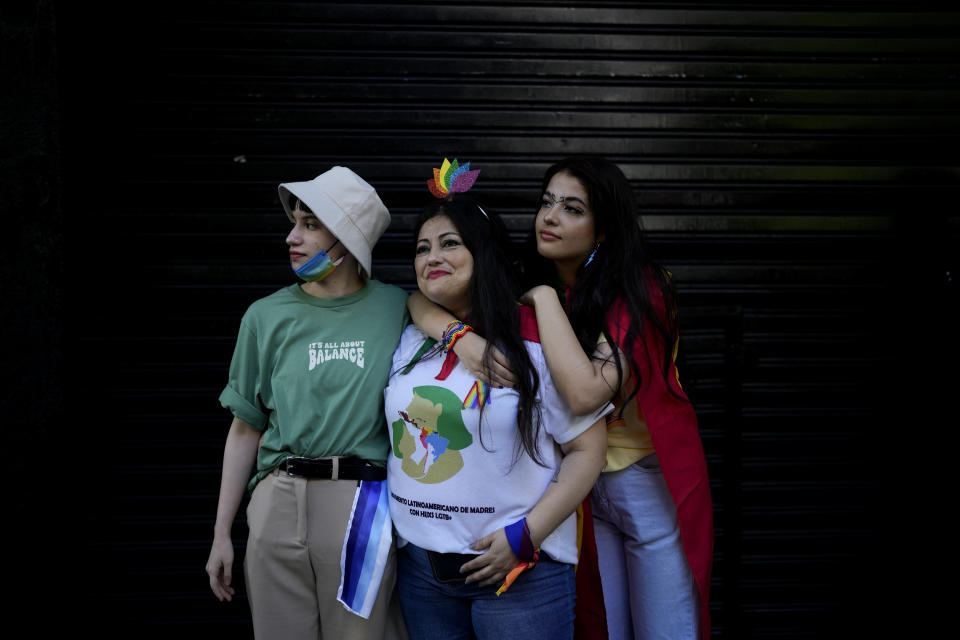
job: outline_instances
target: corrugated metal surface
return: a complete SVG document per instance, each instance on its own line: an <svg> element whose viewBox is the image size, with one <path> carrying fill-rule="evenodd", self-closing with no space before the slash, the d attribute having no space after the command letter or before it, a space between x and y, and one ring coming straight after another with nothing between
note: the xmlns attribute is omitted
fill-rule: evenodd
<svg viewBox="0 0 960 640"><path fill-rule="evenodd" d="M22 550L51 549L62 540L53 526L46 526L51 505L43 500L59 487L58 479L49 473L36 473L36 466L29 461L30 453L51 451L61 440L57 426L63 422L66 373L64 352L65 284L62 257L65 246L61 174L55 14L52 3L40 1L33 3L5 3L0 11L0 262L0 325L4 338L0 347L0 414L3 418L5 471L8 481L4 507L3 546L8 552L3 572L17 578L17 589L9 591L3 607L9 612L36 604L36 595L49 585L46 561ZM29 475L27 482L14 484Z"/></svg>
<svg viewBox="0 0 960 640"><path fill-rule="evenodd" d="M213 528L222 444L229 418L217 405L240 315L251 301L291 281L282 243L287 224L274 195L277 182L309 178L336 163L350 166L378 188L395 221L375 252L375 277L412 288L410 233L413 217L426 198L424 182L444 156L470 161L482 170L477 195L507 218L518 242L531 224L539 179L547 165L569 153L598 152L619 163L635 187L655 253L676 275L681 294L688 382L698 406L716 501L717 547L713 597L716 637L814 637L836 629L837 615L852 613L864 546L871 549L874 484L865 464L877 445L868 389L889 352L876 346L878 297L891 282L890 255L897 230L937 230L896 247L914 259L932 293L954 292L945 274L956 264L957 213L943 204L958 198L958 13L896 2L744 3L520 2L515 3L193 2L183 10L164 4L95 15L60 6L67 134L66 161L80 176L111 178L94 186L77 177L74 198L87 280L115 283L77 298L104 311L75 327L80 352L97 361L105 409L99 429L112 444L108 499L90 517L102 524L95 542L116 574L101 597L122 619L169 631L234 627L230 633L249 633L244 604L220 605L209 595L202 570ZM234 532L242 548L242 516Z"/></svg>

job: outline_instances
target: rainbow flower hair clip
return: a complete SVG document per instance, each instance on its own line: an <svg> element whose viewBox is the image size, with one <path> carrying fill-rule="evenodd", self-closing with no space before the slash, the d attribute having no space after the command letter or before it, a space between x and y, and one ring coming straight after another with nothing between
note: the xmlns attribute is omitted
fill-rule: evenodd
<svg viewBox="0 0 960 640"><path fill-rule="evenodd" d="M441 169L433 168L434 178L426 181L430 192L436 197L442 199L454 193L462 193L468 191L474 184L481 170L469 170L470 162L460 165L456 157L452 163L445 157Z"/></svg>

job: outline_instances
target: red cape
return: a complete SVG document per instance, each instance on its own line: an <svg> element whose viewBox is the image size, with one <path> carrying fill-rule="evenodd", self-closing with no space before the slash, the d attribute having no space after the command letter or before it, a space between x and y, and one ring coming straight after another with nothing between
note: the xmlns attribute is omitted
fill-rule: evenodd
<svg viewBox="0 0 960 640"><path fill-rule="evenodd" d="M664 354L662 341L649 322L645 322L643 335L638 336L632 355L638 367L642 383L636 395L636 401L647 426L667 485L676 507L682 543L699 592L700 604L701 638L708 639L711 632L708 603L713 554L713 512L707 468L694 409L679 384L675 363L671 363L666 381L660 369ZM607 326L616 343L623 348L629 326L629 314L624 301L618 300L607 315ZM664 314L662 296L654 295L653 302L657 313ZM673 396L671 389L681 397Z"/></svg>
<svg viewBox="0 0 960 640"><path fill-rule="evenodd" d="M694 410L678 382L675 363L671 362L667 381L659 370L663 357L663 345L648 321L643 334L637 338L633 355L638 367L642 385L635 396L639 409L646 422L668 489L675 503L682 544L699 591L701 638L707 640L710 636L709 591L713 554L713 513L708 474ZM592 522L584 523L580 561L577 572L576 635L578 639L607 638L601 586L596 561L596 550ZM623 300L618 300L607 315L607 326L616 343L623 349L629 325L629 314ZM526 340L540 343L535 312L530 306L520 306L520 335ZM653 298L657 313L664 314L662 295ZM584 503L584 514L590 514L589 497ZM680 397L674 396L669 389L674 390Z"/></svg>

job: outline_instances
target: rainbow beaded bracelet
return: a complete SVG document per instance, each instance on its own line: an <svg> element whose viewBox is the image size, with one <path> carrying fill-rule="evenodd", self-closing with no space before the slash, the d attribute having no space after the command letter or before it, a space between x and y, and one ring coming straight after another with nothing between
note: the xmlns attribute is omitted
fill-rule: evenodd
<svg viewBox="0 0 960 640"><path fill-rule="evenodd" d="M462 337L473 330L471 326L459 321L453 321L447 326L442 335L441 342L445 351L449 352L453 349L456 342Z"/></svg>

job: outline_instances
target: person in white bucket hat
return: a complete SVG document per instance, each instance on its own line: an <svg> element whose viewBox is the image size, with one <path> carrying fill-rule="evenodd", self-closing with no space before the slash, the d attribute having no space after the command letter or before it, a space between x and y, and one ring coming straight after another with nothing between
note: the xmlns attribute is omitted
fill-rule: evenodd
<svg viewBox="0 0 960 640"><path fill-rule="evenodd" d="M366 278L370 275L372 247L390 224L390 215L373 188L355 173L344 167L337 166L309 181L282 184L278 187L281 202L291 222L296 222L294 206L296 202L306 203L320 221L358 262Z"/></svg>
<svg viewBox="0 0 960 640"><path fill-rule="evenodd" d="M386 495L385 462L391 446L383 421L383 391L401 333L408 322L403 290L371 279L371 250L390 222L390 215L373 188L348 168L337 166L309 181L280 184L280 201L293 226L287 237L291 267L301 280L253 303L243 317L221 404L234 415L226 443L214 538L206 568L211 588L219 600L232 600L233 547L230 532L246 486L252 493L247 511L249 534L244 565L246 585L256 638L332 638L355 639L405 638L406 633L397 607L390 606L395 582L395 551Z"/></svg>

